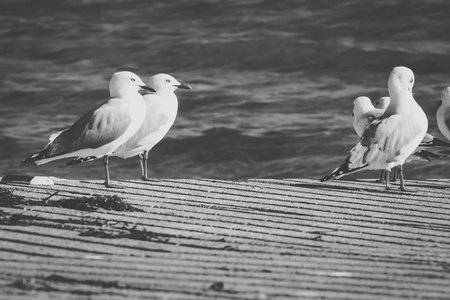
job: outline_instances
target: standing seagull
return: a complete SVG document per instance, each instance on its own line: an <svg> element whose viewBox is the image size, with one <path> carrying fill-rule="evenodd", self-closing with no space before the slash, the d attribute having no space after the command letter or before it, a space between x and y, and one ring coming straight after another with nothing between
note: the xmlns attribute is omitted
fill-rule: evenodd
<svg viewBox="0 0 450 300"><path fill-rule="evenodd" d="M178 82L174 77L166 74L158 74L149 78L148 85L156 91L154 94L148 94L144 96L147 111L145 119L142 125L135 135L125 143L119 147L112 155L117 156L125 159L131 157L138 155L141 172L141 179L145 181L149 181L148 174L148 153L155 145L163 139L173 124L177 115L178 101L174 91L178 89L192 89L189 85Z"/></svg>
<svg viewBox="0 0 450 300"><path fill-rule="evenodd" d="M359 142L350 152L349 156L345 159L344 163L328 175L320 180L325 181L365 169L385 169L387 174L388 179L390 169L398 165L401 169L404 162L415 150L422 140L426 133L428 126L427 118L424 112L414 99L412 93L412 87L414 83L414 74L409 68L403 67L395 67L391 72L388 83L388 88L391 100L389 105L382 116L367 126ZM400 190L405 191L404 181L402 172L400 175ZM389 180L386 180L386 189L389 189Z"/></svg>
<svg viewBox="0 0 450 300"><path fill-rule="evenodd" d="M353 120L353 126L355 131L360 138L362 136L367 126L382 116L389 105L390 101L390 97L382 97L376 100L374 106L369 98L364 96L360 96L354 100L354 105L352 114ZM381 170L380 179L380 183L385 179L386 175L384 170ZM397 168L394 168L394 174L397 174Z"/></svg>
<svg viewBox="0 0 450 300"><path fill-rule="evenodd" d="M414 153L415 156L425 158L425 160L429 160L428 157L439 158L441 157L433 153L429 152L429 150L434 150L438 147L450 147L450 143L444 141L439 139L428 133L426 133L418 148ZM390 97L381 97L376 101L374 105L375 109L380 109L384 111L390 103ZM449 112L449 118L450 116L450 110ZM423 158L418 160L424 160ZM448 99L450 106L450 98L449 101ZM425 153L427 151L428 155Z"/></svg>
<svg viewBox="0 0 450 300"><path fill-rule="evenodd" d="M130 72L124 71L113 74L109 84L110 98L99 107L88 112L77 121L69 128L55 134L50 137L50 141L43 150L25 159L22 163L27 163L34 162L38 165L44 164L54 160L70 157L78 156L80 160L68 162L69 165L102 157L105 171L105 187L111 187L110 182L108 166L108 157L122 144L134 135L144 121L146 108L143 96L137 92L143 89L153 91L154 90L145 85L137 75Z"/></svg>
<svg viewBox="0 0 450 300"><path fill-rule="evenodd" d="M446 138L450 140L450 87L447 87L442 91L441 96L440 104L436 114L437 121L438 127L440 131Z"/></svg>
<svg viewBox="0 0 450 300"><path fill-rule="evenodd" d="M368 125L375 120L381 117L390 103L390 97L382 97L376 100L373 106L368 97L359 97L354 101L353 118L353 125L357 134L361 137L367 125ZM444 157L429 151L437 150L437 147L450 147L450 144L435 137L426 132L425 136L419 146L414 152L405 162L416 161L430 161L430 158L439 158ZM398 168L394 168L394 175L392 181L396 181L398 178ZM382 181L386 178L385 170L381 170L380 181Z"/></svg>

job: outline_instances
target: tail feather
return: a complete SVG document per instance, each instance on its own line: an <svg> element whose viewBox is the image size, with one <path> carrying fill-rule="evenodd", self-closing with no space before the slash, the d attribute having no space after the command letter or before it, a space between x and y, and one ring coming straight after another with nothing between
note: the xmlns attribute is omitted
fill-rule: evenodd
<svg viewBox="0 0 450 300"><path fill-rule="evenodd" d="M419 146L426 147L449 147L450 149L450 143L446 142L435 137L431 136L431 139L428 139L424 138L424 139L420 144Z"/></svg>
<svg viewBox="0 0 450 300"><path fill-rule="evenodd" d="M429 162L431 162L431 158L437 159L443 157L430 151L423 149L422 150L415 152L413 155Z"/></svg>
<svg viewBox="0 0 450 300"><path fill-rule="evenodd" d="M74 165L90 161L100 158L96 156L89 156L87 157L77 157L71 160L67 163L65 164L68 166Z"/></svg>
<svg viewBox="0 0 450 300"><path fill-rule="evenodd" d="M39 152L34 154L27 158L22 161L22 164L25 164L35 162L39 160L51 157L51 156L48 155L48 148L45 148Z"/></svg>
<svg viewBox="0 0 450 300"><path fill-rule="evenodd" d="M438 150L437 152L438 158L449 158L450 156L450 150Z"/></svg>
<svg viewBox="0 0 450 300"><path fill-rule="evenodd" d="M68 130L63 130L58 132L51 135L49 139L49 143L45 147L44 149L39 152L34 154L27 158L22 161L23 164L34 162L37 164L45 163L49 161L44 161L40 163L38 161L44 160L56 157L62 155L67 154L68 152L64 145L60 143L60 136Z"/></svg>
<svg viewBox="0 0 450 300"><path fill-rule="evenodd" d="M364 168L368 166L368 164L366 164L360 167L355 168L351 168L349 167L350 163L350 156L348 156L342 164L332 172L321 179L321 182L327 181L331 179L338 178L345 175L348 175L355 172L359 171Z"/></svg>

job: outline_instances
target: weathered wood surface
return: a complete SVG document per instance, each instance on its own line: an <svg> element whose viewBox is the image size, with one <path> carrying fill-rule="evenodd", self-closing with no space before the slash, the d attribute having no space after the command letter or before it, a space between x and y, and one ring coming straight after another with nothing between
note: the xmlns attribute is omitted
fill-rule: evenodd
<svg viewBox="0 0 450 300"><path fill-rule="evenodd" d="M12 208L0 207L3 215L29 221L0 225L0 291L5 299L276 299L450 299L450 182L445 180L407 181L408 186L416 192L385 191L382 185L373 181L334 181L323 183L313 180L290 180L260 179L237 181L199 179L195 180L165 180L150 182L122 181L123 190L103 188L100 181L58 180L54 186L34 186L18 183L0 185L18 195L40 202L51 199L96 195L118 195L142 212L125 212L100 209L92 212L64 208L33 205Z"/></svg>

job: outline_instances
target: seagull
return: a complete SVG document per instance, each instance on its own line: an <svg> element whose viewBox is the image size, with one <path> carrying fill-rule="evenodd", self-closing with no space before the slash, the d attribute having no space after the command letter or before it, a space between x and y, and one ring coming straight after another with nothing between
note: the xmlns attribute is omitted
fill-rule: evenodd
<svg viewBox="0 0 450 300"><path fill-rule="evenodd" d="M438 109L436 115L438 127L440 131L446 138L450 140L450 87L448 87L443 90L441 94L441 98Z"/></svg>
<svg viewBox="0 0 450 300"><path fill-rule="evenodd" d="M402 170L402 166L405 161L415 150L422 140L426 133L428 126L428 121L424 112L414 99L412 93L412 87L414 83L414 74L409 68L400 66L392 69L388 82L388 88L391 101L382 116L371 123L367 126L362 135L360 140L355 147L351 150L349 155L341 165L328 175L320 180L325 181L347 175L365 169L385 169L388 178L390 169L397 166ZM400 172L400 190L406 191L402 172ZM386 189L389 189L389 180L386 180Z"/></svg>
<svg viewBox="0 0 450 300"><path fill-rule="evenodd" d="M369 98L364 96L360 96L354 100L354 105L352 114L353 120L353 126L355 131L360 138L363 134L367 126L382 116L389 105L390 101L390 97L382 97L376 100L374 106ZM386 175L384 170L381 170L380 179L381 183L385 179ZM397 168L394 168L394 178L396 178Z"/></svg>
<svg viewBox="0 0 450 300"><path fill-rule="evenodd" d="M430 158L441 158L446 156L440 155L430 151L436 151L441 152L435 147L445 147L450 148L450 144L441 140L430 134L426 133L420 144L416 149L413 154L409 156L406 162L409 162L415 160L422 161L426 161L431 162ZM391 98L387 97L382 97L375 101L374 106L375 110L379 111L380 110L384 112L391 102ZM399 175L398 173L398 169L394 167L394 174L393 181L396 181ZM386 176L384 170L381 171L380 181L383 181Z"/></svg>
<svg viewBox="0 0 450 300"><path fill-rule="evenodd" d="M146 85L136 74L126 71L114 73L110 80L109 84L110 98L105 101L101 106L91 110L84 115L69 128L54 134L49 137L50 141L43 150L23 160L22 163L29 163L33 162L37 165L45 164L54 160L72 157L78 157L78 160L69 162L67 165L71 165L103 157L103 161L105 174L105 187L115 187L110 182L108 164L108 158L120 145L124 143L134 135L141 126L144 120L146 112L146 106L143 97L138 91L145 90L154 92L154 90Z"/></svg>
<svg viewBox="0 0 450 300"><path fill-rule="evenodd" d="M389 97L382 97L376 101L378 107L374 107L371 102L370 98L363 96L354 99L354 104L352 116L353 116L353 126L355 131L359 137L361 137L366 127L375 120L382 116L390 101Z"/></svg>
<svg viewBox="0 0 450 300"><path fill-rule="evenodd" d="M362 96L355 99L352 117L353 115L353 124L355 131L360 138L367 125L382 116L384 112L389 105L390 101L390 97L385 96L377 99L372 106L371 100L367 97ZM405 161L408 162L415 160L422 161L431 161L430 158L441 158L446 156L441 154L443 150L436 150L436 147L445 147L450 148L450 143L441 140L428 133L426 134L416 151ZM393 182L398 178L398 169L394 167L394 173ZM380 181L383 181L385 177L385 173L383 169L381 172ZM438 151L439 155L430 151Z"/></svg>
<svg viewBox="0 0 450 300"><path fill-rule="evenodd" d="M424 148L426 148L425 152L426 151L434 149L434 147L450 147L450 143L449 143L437 138L434 136L428 133L426 133L417 150L414 154L415 155L419 157L425 157L421 155L416 155ZM381 97L375 102L374 107L376 109L380 109L384 111L388 106L390 102L390 97ZM434 158L439 158L439 156L438 156ZM433 157L433 155L430 156Z"/></svg>
<svg viewBox="0 0 450 300"><path fill-rule="evenodd" d="M191 86L181 83L171 76L167 74L158 74L149 78L147 85L153 88L155 93L144 95L147 112L143 124L133 137L119 147L112 155L126 159L137 155L139 159L141 174L141 179L145 181L149 181L148 174L148 156L149 152L156 144L160 142L167 133L173 124L177 115L178 103L178 99L174 92L178 89L192 90Z"/></svg>

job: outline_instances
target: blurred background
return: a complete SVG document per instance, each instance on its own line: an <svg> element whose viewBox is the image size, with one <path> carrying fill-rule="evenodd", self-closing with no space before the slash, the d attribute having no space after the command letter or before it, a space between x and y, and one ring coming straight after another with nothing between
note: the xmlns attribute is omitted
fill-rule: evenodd
<svg viewBox="0 0 450 300"><path fill-rule="evenodd" d="M450 85L450 41L448 37L450 1L392 0L388 1L256 0L224 1L176 0L166 1L128 0L117 1L103 0L0 0L0 176L11 174L45 175L77 179L104 179L101 160L70 167L65 166L66 160L56 161L43 166L21 165L21 160L43 148L51 134L70 126L84 113L98 105L109 96L108 80L115 71L126 70L135 72L144 80L157 73L167 73L192 86L194 91L178 91L179 110L177 119L168 136L150 152L150 176L158 178L321 178L340 164L358 140L352 126L351 112L354 98L364 95L374 99L388 95L387 82L391 69L401 64L412 69L417 77L413 95L429 117L429 133L443 139L437 128L435 114L442 89ZM448 178L450 159L430 163L416 162L405 166L405 178ZM112 158L110 165L112 179L136 179L140 177L137 158L126 159ZM350 178L378 177L378 172L367 171L354 174Z"/></svg>

